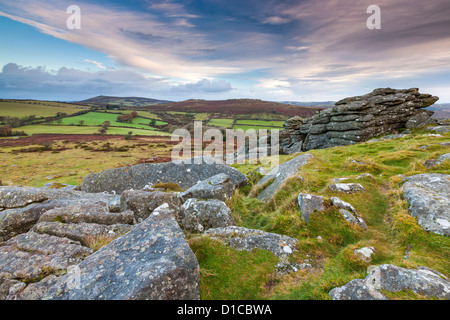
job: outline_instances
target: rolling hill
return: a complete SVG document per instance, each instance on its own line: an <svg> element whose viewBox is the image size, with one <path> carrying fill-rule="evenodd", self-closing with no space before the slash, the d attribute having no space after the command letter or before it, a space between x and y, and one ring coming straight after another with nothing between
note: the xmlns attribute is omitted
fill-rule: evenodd
<svg viewBox="0 0 450 320"><path fill-rule="evenodd" d="M440 119L450 119L450 103L446 104L444 103L442 104L435 104L427 108L429 110L434 111L434 113L433 118Z"/></svg>
<svg viewBox="0 0 450 320"><path fill-rule="evenodd" d="M193 112L204 113L218 113L228 115L246 115L267 113L280 114L291 117L294 116L300 116L305 117L313 115L316 111L321 110L321 108L291 105L254 99L241 99L219 100L206 100L193 99L189 100L164 104L152 105L136 108L140 110L174 112L185 112L189 113Z"/></svg>
<svg viewBox="0 0 450 320"><path fill-rule="evenodd" d="M83 104L104 106L105 105L114 105L126 107L137 107L142 106L164 104L169 103L172 101L153 99L149 98L135 97L124 97L102 96L99 96L77 102Z"/></svg>

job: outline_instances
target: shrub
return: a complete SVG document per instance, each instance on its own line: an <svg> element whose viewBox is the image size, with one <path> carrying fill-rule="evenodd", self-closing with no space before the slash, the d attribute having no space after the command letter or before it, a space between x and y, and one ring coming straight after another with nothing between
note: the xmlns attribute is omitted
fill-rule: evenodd
<svg viewBox="0 0 450 320"><path fill-rule="evenodd" d="M5 125L5 126L0 127L0 136L11 136L12 134L12 129L9 125Z"/></svg>

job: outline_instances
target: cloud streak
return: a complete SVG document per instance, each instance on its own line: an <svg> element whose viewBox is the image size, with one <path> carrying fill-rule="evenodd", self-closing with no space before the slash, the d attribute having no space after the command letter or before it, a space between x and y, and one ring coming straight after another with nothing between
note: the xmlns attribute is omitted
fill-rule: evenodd
<svg viewBox="0 0 450 320"><path fill-rule="evenodd" d="M377 0L382 12L382 30L370 30L366 28L367 7L374 3L366 0L339 1L335 0L294 0L274 1L239 0L157 1L140 1L145 10L83 2L79 4L82 9L82 29L71 31L65 27L66 7L56 0L40 1L18 0L14 2L0 0L0 15L30 25L51 36L84 46L111 58L119 68L128 69L135 73L163 77L170 83L169 92L196 90L203 92L245 96L260 95L273 100L304 99L314 94L319 98L361 94L375 86L399 85L403 87L427 85L426 80L420 80L422 76L444 71L441 88L450 82L450 2L446 0L425 1L413 0ZM88 58L90 63L105 71L103 64Z"/></svg>

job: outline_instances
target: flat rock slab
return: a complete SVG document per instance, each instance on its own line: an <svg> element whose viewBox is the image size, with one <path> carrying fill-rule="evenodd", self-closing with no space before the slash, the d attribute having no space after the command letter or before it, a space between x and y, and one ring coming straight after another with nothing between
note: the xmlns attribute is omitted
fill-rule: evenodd
<svg viewBox="0 0 450 320"><path fill-rule="evenodd" d="M20 208L33 203L43 202L47 200L78 200L81 202L93 202L102 201L107 203L110 208L118 206L120 202L120 198L121 197L102 193L94 194L71 190L54 189L30 187L20 187L0 186L0 208Z"/></svg>
<svg viewBox="0 0 450 320"><path fill-rule="evenodd" d="M183 233L175 219L172 211L156 209L151 216L135 227L127 234L115 240L88 257L78 265L78 273L70 272L62 277L45 295L42 299L71 300L171 300L180 299L191 300L200 298L200 287L199 266L194 254L183 237ZM74 286L74 276L76 281Z"/></svg>
<svg viewBox="0 0 450 320"><path fill-rule="evenodd" d="M84 245L88 245L89 241L94 241L100 237L104 238L113 239L126 233L131 230L132 226L125 224L104 225L92 223L76 223L78 224L55 222L40 222L33 227L32 231L42 234L46 234L78 241Z"/></svg>
<svg viewBox="0 0 450 320"><path fill-rule="evenodd" d="M430 173L425 173L407 177L403 187L404 192L403 197L408 201L410 214L417 219L419 225L425 230L442 235L450 236L450 175L446 174Z"/></svg>
<svg viewBox="0 0 450 320"><path fill-rule="evenodd" d="M117 213L109 213L107 204L103 202L96 202L91 204L69 205L62 207L58 207L47 211L40 216L38 222L50 222L57 221L65 223L92 223L108 225L119 224L133 224L134 218L134 214L131 210L127 210Z"/></svg>
<svg viewBox="0 0 450 320"><path fill-rule="evenodd" d="M418 294L424 295L428 297L435 297L443 299L450 299L450 283L447 278L438 272L429 268L423 267L414 270L402 268L394 265L382 265L373 269L365 279L356 279L351 281L345 285L331 290L329 294L333 300L389 300L386 296L382 294L381 290L396 292L404 290L411 290Z"/></svg>
<svg viewBox="0 0 450 320"><path fill-rule="evenodd" d="M303 166L307 164L309 160L313 158L312 154L306 153L298 156L293 159L282 164L275 168L260 180L257 185L262 187L272 179L276 179L272 183L263 190L258 196L258 200L265 201L271 199L276 193L284 182L293 176L298 174L299 169Z"/></svg>
<svg viewBox="0 0 450 320"><path fill-rule="evenodd" d="M137 190L149 188L158 183L177 183L185 190L193 186L198 182L206 179L220 173L224 173L229 176L231 181L238 187L245 185L248 181L245 175L240 172L236 169L224 164L216 163L209 164L207 158L193 158L183 161L177 161L164 163L148 164L143 164L129 167L108 169L99 173L93 173L86 176L81 185L81 190L87 192L114 192L119 194L126 190L132 189Z"/></svg>
<svg viewBox="0 0 450 320"><path fill-rule="evenodd" d="M266 232L260 230L244 228L244 227L231 226L224 228L217 228L208 230L204 233L216 239L217 239L234 248L240 250L250 251L254 249L258 249L270 251L276 256L281 257L289 255L293 253L298 242L298 240L287 236Z"/></svg>

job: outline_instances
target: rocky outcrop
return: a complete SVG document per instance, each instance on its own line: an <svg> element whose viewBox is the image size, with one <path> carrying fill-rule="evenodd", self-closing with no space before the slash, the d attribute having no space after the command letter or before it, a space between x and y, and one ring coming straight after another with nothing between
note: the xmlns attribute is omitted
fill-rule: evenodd
<svg viewBox="0 0 450 320"><path fill-rule="evenodd" d="M321 212L325 211L330 207L325 204L325 198L321 196L309 194L300 193L298 197L298 203L301 213L302 219L307 223L309 222L311 214L316 211ZM364 229L367 229L367 225L352 205L348 203L343 201L336 197L331 197L330 199L333 206L338 209L342 217L349 223L354 224Z"/></svg>
<svg viewBox="0 0 450 320"><path fill-rule="evenodd" d="M209 178L203 181L199 182L184 192L180 193L179 197L184 201L190 198L207 199L217 199L223 201L230 199L233 195L236 187L231 181L229 176L223 173L220 173Z"/></svg>
<svg viewBox="0 0 450 320"><path fill-rule="evenodd" d="M430 118L434 112L422 109L433 105L439 98L428 94L421 94L417 88L400 90L388 88L382 88L365 95L347 98L337 102L333 108L322 110L310 118L302 119L294 118L287 121L284 125L289 138L281 140L281 149L287 154L300 151L305 151L352 144L365 141L377 136L392 133L399 128L414 128L430 124L435 121Z"/></svg>
<svg viewBox="0 0 450 320"><path fill-rule="evenodd" d="M141 222L147 218L156 208L164 204L166 204L172 209L176 211L180 209L182 203L176 194L167 192L156 191L134 190L125 190L121 195L121 202L120 206L122 211L131 210L134 214L134 218L137 222Z"/></svg>
<svg viewBox="0 0 450 320"><path fill-rule="evenodd" d="M67 201L69 200L77 203L101 201L106 203L110 210L117 209L120 203L120 197L103 193L91 194L83 192L71 190L41 188L29 187L18 187L0 186L0 208L8 209L9 208L21 208L29 205L33 203L42 203L48 200L60 200Z"/></svg>
<svg viewBox="0 0 450 320"><path fill-rule="evenodd" d="M195 199L189 199L183 203L183 210L180 210L177 214L180 225L183 230L194 233L201 233L208 229L215 228L234 226L235 224L231 211L224 202L216 199L203 200Z"/></svg>
<svg viewBox="0 0 450 320"><path fill-rule="evenodd" d="M89 256L77 265L79 275L69 272L48 290L42 299L71 300L171 300L182 299L191 300L200 298L199 277L199 267L194 254L183 237L183 233L170 210L156 209L148 218L134 228L128 233Z"/></svg>
<svg viewBox="0 0 450 320"><path fill-rule="evenodd" d="M185 212L180 199L175 193L136 191L123 192L122 197L110 194L40 188L16 187L0 187L1 202L0 225L0 300L75 299L199 299L199 270L197 260L183 236L183 232L177 221L178 215ZM202 215L186 204L186 211L203 217L201 221L205 226L220 226L226 210L232 222L231 211L220 200L207 200L221 202L220 212L213 212L214 206L204 206Z"/></svg>
<svg viewBox="0 0 450 320"><path fill-rule="evenodd" d="M102 212L106 211L110 212L120 210L120 197L106 194L90 194L78 191L72 191L42 188L20 187L0 187L0 208L5 210L0 211L0 241L4 241L14 236L28 231L36 224L43 214L50 210L60 208L65 208L58 211L63 217L62 211L68 212L74 208L83 205L92 206L95 202L98 206L102 202Z"/></svg>
<svg viewBox="0 0 450 320"><path fill-rule="evenodd" d="M120 212L119 197L105 194L87 194L83 192L40 188L14 187L2 187L0 191L4 194L2 205L9 208L0 212L0 240L5 241L0 243L0 299L40 299L53 284L102 246L130 231L134 222L134 213L130 210ZM11 207L27 204L23 207L13 208Z"/></svg>
<svg viewBox="0 0 450 320"><path fill-rule="evenodd" d="M293 159L283 163L273 169L256 184L261 187L271 183L262 190L258 196L258 200L265 201L271 199L276 193L280 188L285 181L294 176L298 175L298 172L301 167L307 164L309 160L313 158L312 154L306 153L298 156ZM269 182L273 179L273 182Z"/></svg>
<svg viewBox="0 0 450 320"><path fill-rule="evenodd" d="M231 182L237 187L245 185L248 181L245 175L240 172L236 169L221 163L212 163L208 161L213 158L204 158L200 157L188 159L184 161L176 161L164 163L144 164L128 167L108 169L99 173L93 173L86 176L83 181L80 187L82 191L93 193L97 192L110 192L119 194L126 190L139 190L149 188L158 183L175 183L185 190L204 180L220 173L224 173L229 176Z"/></svg>
<svg viewBox="0 0 450 320"><path fill-rule="evenodd" d="M283 235L266 232L259 230L245 228L243 227L231 226L224 228L216 228L206 231L205 234L226 244L238 250L251 251L255 249L266 250L271 252L276 256L280 258L280 260L276 267L277 271L284 273L291 271L295 271L307 267L306 265L299 265L288 261L289 257L294 253L299 240Z"/></svg>
<svg viewBox="0 0 450 320"><path fill-rule="evenodd" d="M403 197L408 201L410 214L417 219L419 225L425 230L442 235L450 236L450 175L433 173L425 173L412 176L406 178L406 181L403 186Z"/></svg>
<svg viewBox="0 0 450 320"><path fill-rule="evenodd" d="M329 294L333 300L389 300L380 290L388 291L393 293L405 290L410 290L418 294L423 295L429 298L434 297L444 299L450 299L450 283L446 277L437 271L424 267L420 267L415 270L402 268L394 265L382 265L373 269L365 279L356 279L351 281L345 285L331 290Z"/></svg>

